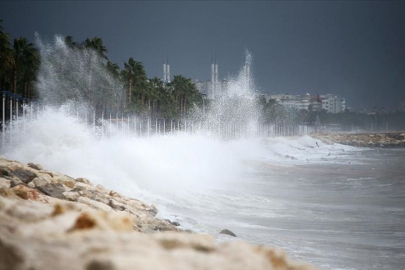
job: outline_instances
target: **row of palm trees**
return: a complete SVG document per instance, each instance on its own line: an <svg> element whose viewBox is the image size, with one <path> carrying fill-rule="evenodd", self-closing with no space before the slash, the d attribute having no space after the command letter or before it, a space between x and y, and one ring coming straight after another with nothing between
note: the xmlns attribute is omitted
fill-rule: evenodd
<svg viewBox="0 0 405 270"><path fill-rule="evenodd" d="M86 83L81 82L75 84L75 78L77 74L67 68L63 57L53 57L50 61L55 66L59 67L57 74L62 78L71 82L69 89L75 88L79 93L84 93L83 98L99 111L113 109L111 100L114 100L114 110L124 112L160 117L179 118L192 113L194 109L203 106L203 96L197 89L192 80L180 75L174 76L173 82L165 83L158 77L148 78L142 63L131 57L123 65L123 70L117 64L110 61L107 55L108 51L101 38L97 37L86 39L82 42L76 42L72 36L68 36L63 39L70 51L79 52L85 57L85 69L80 71L87 75ZM0 88L33 100L38 97L36 86L37 75L40 71L41 56L37 48L24 37L18 38L11 42L8 34L4 32L0 19ZM113 95L111 90L102 88L110 88L110 84L106 84L102 82L106 74L113 79L115 84L119 85ZM70 99L74 95L69 93L62 94ZM49 60L42 58L42 63ZM100 66L104 73L100 73ZM69 91L67 88L62 91Z"/></svg>
<svg viewBox="0 0 405 270"><path fill-rule="evenodd" d="M78 50L84 50L94 52L96 57L90 53L88 57L88 75L89 87L87 96L90 103L101 111L109 107L107 103L110 101L106 95L96 98L96 91L102 92L103 85L94 86L92 82L93 78L93 69L95 65L95 61L99 61L102 66L109 74L113 78L122 84L122 97L119 103L117 110L127 112L134 112L143 115L148 115L156 117L175 118L183 117L193 112L195 108L202 106L204 97L197 89L195 84L190 79L180 75L175 75L173 81L169 83L164 83L159 77L149 78L148 77L142 63L131 57L123 64L124 68L120 69L119 65L110 61L106 54L108 51L101 38L97 37L92 38L80 43L74 41L73 37L67 35L65 42L71 49Z"/></svg>
<svg viewBox="0 0 405 270"><path fill-rule="evenodd" d="M40 63L40 58L38 50L26 38L22 37L16 39L12 42L9 41L9 35L3 31L2 20L0 20L0 89L8 89L11 93L20 95L27 98L35 98L34 86L36 76Z"/></svg>

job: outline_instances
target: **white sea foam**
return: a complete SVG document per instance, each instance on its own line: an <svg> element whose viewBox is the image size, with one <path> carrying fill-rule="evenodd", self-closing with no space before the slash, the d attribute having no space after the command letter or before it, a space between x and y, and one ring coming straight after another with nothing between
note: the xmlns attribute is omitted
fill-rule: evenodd
<svg viewBox="0 0 405 270"><path fill-rule="evenodd" d="M297 138L273 138L264 140L252 139L229 141L223 141L199 134L178 133L164 136L141 137L117 132L110 137L101 137L94 134L93 128L85 125L76 118L68 114L66 109L54 109L48 106L38 117L25 125L25 130L12 140L4 150L6 157L25 162L38 162L48 169L62 172L75 177L86 177L94 181L119 190L123 192L134 191L141 189L159 193L163 192L180 193L185 190L191 190L199 188L218 188L226 186L241 177L249 167L247 161L263 161L281 164L298 164L307 160L313 160L318 162L335 161L337 157L345 152L341 150L350 151L350 147L327 145L308 136Z"/></svg>

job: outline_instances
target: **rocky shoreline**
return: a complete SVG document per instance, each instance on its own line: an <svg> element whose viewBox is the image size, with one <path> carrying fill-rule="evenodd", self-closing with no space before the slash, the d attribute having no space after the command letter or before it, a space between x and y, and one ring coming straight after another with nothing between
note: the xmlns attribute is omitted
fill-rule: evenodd
<svg viewBox="0 0 405 270"><path fill-rule="evenodd" d="M338 133L336 134L312 134L311 136L315 138L319 139L327 143L338 143L352 146L363 147L383 147L387 148L394 147L405 147L405 133L374 133L352 134L348 134Z"/></svg>
<svg viewBox="0 0 405 270"><path fill-rule="evenodd" d="M73 178L63 174L44 170L40 165L30 163L26 165L18 162L0 158L0 270L67 269L105 270L128 269L151 269L155 270L166 269L315 269L310 265L289 260L281 250L263 246L252 245L241 241L222 242L218 244L212 236L187 232L179 228L176 221L156 219L157 209L138 200L126 197L100 185L95 185L85 178Z"/></svg>

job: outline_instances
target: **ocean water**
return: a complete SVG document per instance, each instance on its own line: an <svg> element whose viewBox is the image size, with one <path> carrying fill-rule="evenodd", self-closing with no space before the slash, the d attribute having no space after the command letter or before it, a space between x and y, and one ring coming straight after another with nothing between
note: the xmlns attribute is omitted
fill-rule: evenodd
<svg viewBox="0 0 405 270"><path fill-rule="evenodd" d="M43 114L24 126L27 132L22 132L1 149L1 154L7 158L28 162L40 163L47 169L61 172L76 177L87 177L94 182L157 206L159 210L158 217L179 221L182 228L212 234L220 241L233 241L241 239L254 243L282 248L293 258L312 263L321 269L403 269L405 262L405 149L365 149L335 144L330 146L309 136L300 137L256 139L232 141L220 141L207 134L190 134L178 133L166 136L138 137L118 132L112 133L111 137L100 137L95 135L92 129L82 124L73 117L48 109ZM224 228L234 231L238 237L234 238L218 234Z"/></svg>

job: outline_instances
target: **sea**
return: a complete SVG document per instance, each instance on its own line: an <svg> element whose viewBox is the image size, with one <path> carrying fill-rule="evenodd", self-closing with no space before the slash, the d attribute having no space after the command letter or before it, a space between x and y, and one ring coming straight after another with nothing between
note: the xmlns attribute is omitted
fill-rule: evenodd
<svg viewBox="0 0 405 270"><path fill-rule="evenodd" d="M143 137L117 132L107 137L97 136L92 130L72 117L50 111L28 124L29 132L19 134L1 149L1 156L23 162L40 163L46 169L61 172L74 177L86 177L93 182L156 206L159 210L158 217L180 222L182 229L214 235L218 242L243 240L255 244L276 247L283 250L293 259L308 262L320 269L405 269L405 149L395 148L360 148L336 144L327 144L310 136L230 140L226 141L201 133L188 134L180 132L167 135ZM222 229L231 230L237 237L219 234Z"/></svg>

